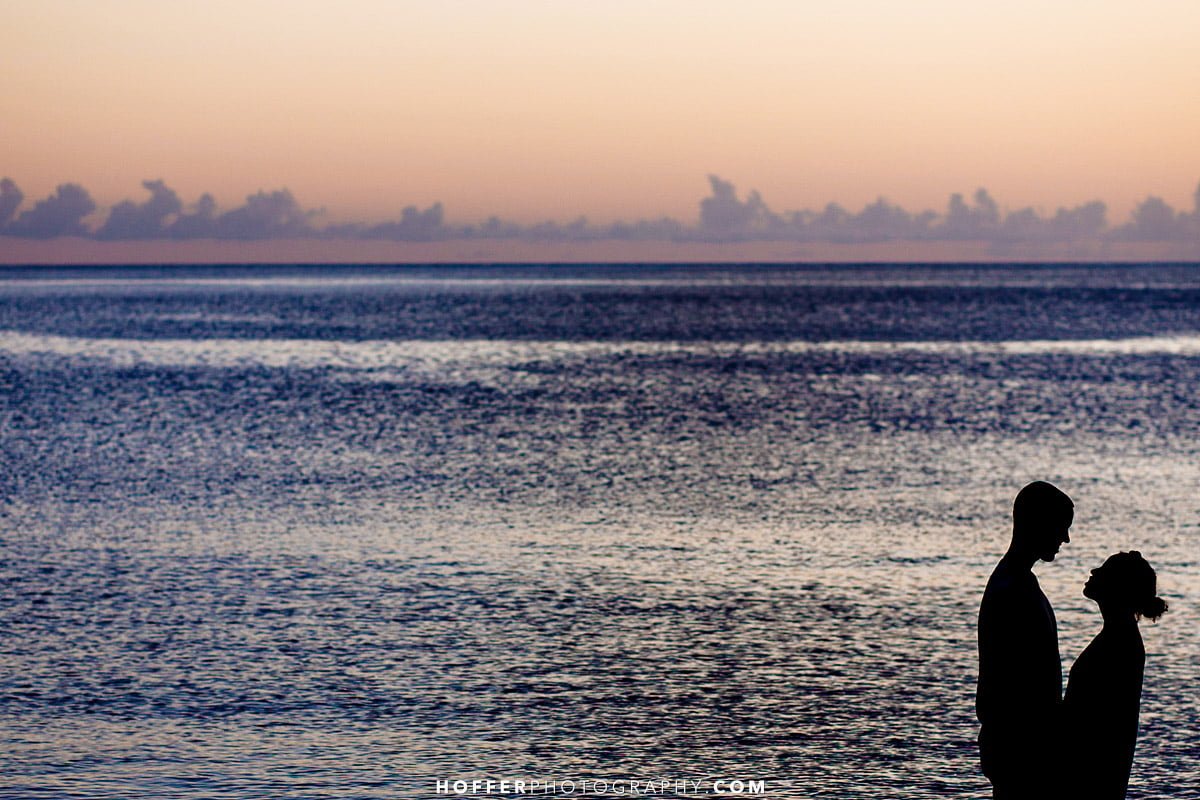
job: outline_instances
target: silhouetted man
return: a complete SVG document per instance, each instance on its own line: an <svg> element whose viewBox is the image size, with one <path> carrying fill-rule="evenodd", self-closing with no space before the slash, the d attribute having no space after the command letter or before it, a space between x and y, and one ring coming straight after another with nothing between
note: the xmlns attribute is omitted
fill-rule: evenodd
<svg viewBox="0 0 1200 800"><path fill-rule="evenodd" d="M1031 569L1038 560L1053 561L1062 543L1070 542L1068 532L1073 520L1073 503L1064 492L1040 480L1024 487L1017 496L1013 508L1013 538L1007 551L993 571L985 589L979 613L979 674L976 705L981 727L979 742L983 771L993 785L993 798L1027 800L1060 796L1055 786L1062 745L1058 732L1062 690L1062 673L1055 616Z"/></svg>

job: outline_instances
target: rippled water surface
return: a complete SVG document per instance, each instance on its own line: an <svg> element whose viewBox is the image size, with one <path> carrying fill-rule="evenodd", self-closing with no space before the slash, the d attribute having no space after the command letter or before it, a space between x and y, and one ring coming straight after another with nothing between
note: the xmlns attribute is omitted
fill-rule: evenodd
<svg viewBox="0 0 1200 800"><path fill-rule="evenodd" d="M1171 613L1143 629L1148 655L1141 733L1130 797L1200 798L1200 628L1194 600L1200 590L1200 266L911 268L194 268L0 270L0 796L107 798L431 798L438 779L765 779L770 797L987 798L974 751L974 618L985 577L1005 546L1010 497L1028 479L1052 479L1078 502L1071 544L1038 574L1058 614L1065 669L1099 627L1099 615L1078 592L1088 571L1116 549L1141 549L1156 567Z"/></svg>

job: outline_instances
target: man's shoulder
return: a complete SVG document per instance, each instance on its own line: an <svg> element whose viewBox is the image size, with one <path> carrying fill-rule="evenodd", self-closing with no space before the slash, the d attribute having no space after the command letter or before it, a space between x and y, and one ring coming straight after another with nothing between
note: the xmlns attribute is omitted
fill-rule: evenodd
<svg viewBox="0 0 1200 800"><path fill-rule="evenodd" d="M1014 567L1002 560L992 572L986 585L983 596L983 604L1025 601L1044 596L1035 575L1029 570Z"/></svg>
<svg viewBox="0 0 1200 800"><path fill-rule="evenodd" d="M1036 588L1038 585L1037 580L1032 571L1015 567L1005 560L1001 560L992 571L987 583L986 591L1015 589L1020 590L1027 590L1032 587Z"/></svg>

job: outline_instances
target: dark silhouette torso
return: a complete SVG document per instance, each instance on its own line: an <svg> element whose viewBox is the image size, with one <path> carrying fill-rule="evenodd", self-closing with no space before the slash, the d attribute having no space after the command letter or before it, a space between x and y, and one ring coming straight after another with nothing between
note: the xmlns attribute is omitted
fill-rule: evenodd
<svg viewBox="0 0 1200 800"><path fill-rule="evenodd" d="M990 576L981 604L979 619L979 677L976 700L977 715L981 723L980 747L983 770L998 791L1008 787L1015 794L1035 796L1034 787L1039 792L1050 791L1062 767L1055 755L1061 751L1058 736L1062 689L1062 672L1054 613L1032 572L1002 560Z"/></svg>
<svg viewBox="0 0 1200 800"><path fill-rule="evenodd" d="M1136 622L1130 621L1117 625L1106 625L1079 657L1071 668L1064 708L1068 727L1067 736L1072 751L1070 780L1078 789L1078 796L1096 800L1125 797L1137 735L1140 700L1145 658L1144 646Z"/></svg>

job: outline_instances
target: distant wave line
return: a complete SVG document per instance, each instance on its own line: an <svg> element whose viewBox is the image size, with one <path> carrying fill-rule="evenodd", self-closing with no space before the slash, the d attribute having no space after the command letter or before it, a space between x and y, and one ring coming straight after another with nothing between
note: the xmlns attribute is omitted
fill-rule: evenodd
<svg viewBox="0 0 1200 800"><path fill-rule="evenodd" d="M122 367L131 365L289 368L396 369L431 372L477 367L511 367L525 362L572 360L626 355L649 356L674 354L723 357L822 352L840 352L856 354L925 353L951 356L1068 354L1098 356L1155 355L1200 356L1200 334L1112 339L972 341L879 341L863 340L756 342L602 341L450 340L394 340L338 341L301 339L138 339L71 337L0 330L0 352L15 356L47 356L103 360Z"/></svg>
<svg viewBox="0 0 1200 800"><path fill-rule="evenodd" d="M1090 282L1087 275L1053 278L1019 277L984 280L976 278L906 277L872 273L870 277L801 272L778 275L741 274L724 277L583 277L573 276L517 277L381 276L354 275L321 277L283 276L240 277L18 278L0 278L0 293L46 289L80 291L113 289L147 291L173 291L190 288L302 290L307 289L352 289L394 286L400 288L493 289L533 287L592 288L740 288L771 287L868 289L872 288L959 289L1049 289L1072 288L1129 291L1188 291L1200 288L1200 282L1129 280L1107 280L1101 283Z"/></svg>

